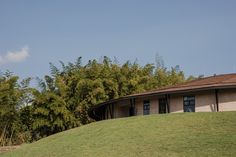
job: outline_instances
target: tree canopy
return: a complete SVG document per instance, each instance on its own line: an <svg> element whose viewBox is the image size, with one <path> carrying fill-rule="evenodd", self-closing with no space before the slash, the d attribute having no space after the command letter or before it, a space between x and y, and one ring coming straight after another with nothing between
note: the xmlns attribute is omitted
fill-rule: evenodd
<svg viewBox="0 0 236 157"><path fill-rule="evenodd" d="M195 79L192 76L186 79L183 71L180 70L179 65L169 69L165 67L162 59L157 58L156 65L152 64L140 65L136 62L132 62L128 61L123 64L118 64L117 60L113 61L105 56L101 61L95 60L89 60L87 64L83 65L81 56L73 63L66 64L60 60L60 68L51 63L50 64L51 75L45 75L44 79L37 78L38 84L38 88L33 88L29 87L30 78L25 79L19 83L18 77L8 72L0 76L0 145L16 144L29 141L37 140L43 137L72 128L89 123L94 120L89 118L88 111L91 107L99 103L127 95L152 89L156 89L184 82L189 79Z"/></svg>

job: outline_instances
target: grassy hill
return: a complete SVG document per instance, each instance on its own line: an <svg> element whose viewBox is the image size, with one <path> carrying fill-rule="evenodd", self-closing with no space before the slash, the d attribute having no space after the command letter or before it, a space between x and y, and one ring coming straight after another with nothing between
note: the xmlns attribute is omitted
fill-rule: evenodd
<svg viewBox="0 0 236 157"><path fill-rule="evenodd" d="M8 153L2 154L2 157L84 157L121 157L128 156L132 157L175 156L236 156L236 112L221 112L217 113L186 113L159 115L142 116L112 120L108 120L94 123L67 131L54 135L31 144L24 145L20 148Z"/></svg>

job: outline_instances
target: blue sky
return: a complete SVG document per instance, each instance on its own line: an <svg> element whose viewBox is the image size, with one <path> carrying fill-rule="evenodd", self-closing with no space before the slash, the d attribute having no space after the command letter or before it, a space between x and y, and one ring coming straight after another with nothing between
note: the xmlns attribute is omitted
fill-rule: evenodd
<svg viewBox="0 0 236 157"><path fill-rule="evenodd" d="M90 59L97 59L105 55L111 58L116 57L122 63L128 60L134 61L136 58L141 65L148 63L155 63L155 54L157 53L163 57L166 66L171 67L179 64L181 68L187 75L209 75L236 72L236 1L234 0L133 0L74 0L42 0L38 1L28 0L0 0L0 70L3 72L7 69L22 77L33 76L42 76L49 73L49 62L57 64L59 60L66 62L70 61L73 62L77 57L82 56L84 64Z"/></svg>

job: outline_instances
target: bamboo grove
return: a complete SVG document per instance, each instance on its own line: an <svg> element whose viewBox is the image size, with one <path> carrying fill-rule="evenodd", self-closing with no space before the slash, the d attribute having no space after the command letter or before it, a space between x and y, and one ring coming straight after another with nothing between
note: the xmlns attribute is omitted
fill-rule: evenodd
<svg viewBox="0 0 236 157"><path fill-rule="evenodd" d="M192 77L185 79L184 72L180 70L178 66L167 69L164 65L162 60L158 59L155 67L152 63L141 66L136 62L132 63L128 61L123 64L119 64L116 60L112 61L107 57L103 57L101 61L95 60L89 60L86 65L82 65L82 59L80 56L75 62L66 64L61 61L59 68L50 63L51 74L46 76L42 79L37 78L38 86L37 88L30 87L31 78L24 79L20 82L18 77L7 71L0 76L0 145L14 145L26 142L31 142L56 133L86 124L94 120L89 118L88 113L89 108L101 102L127 95L151 89L155 89L184 82L189 79L195 79Z"/></svg>

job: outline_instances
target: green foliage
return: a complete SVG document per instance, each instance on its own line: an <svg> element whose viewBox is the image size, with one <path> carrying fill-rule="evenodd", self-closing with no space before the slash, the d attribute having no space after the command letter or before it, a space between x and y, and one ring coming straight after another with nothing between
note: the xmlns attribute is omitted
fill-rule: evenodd
<svg viewBox="0 0 236 157"><path fill-rule="evenodd" d="M179 66L173 67L169 70L164 66L164 62L161 57L156 56L156 67L152 64L148 64L141 66L136 62L132 63L128 61L120 65L117 60L113 61L106 56L101 60L90 60L87 64L83 65L81 56L73 63L66 64L60 60L61 67L57 67L50 62L50 67L51 75L45 75L44 79L37 78L39 89L29 88L31 78L24 79L18 84L18 77L14 76L8 70L4 75L0 77L0 116L1 120L0 125L0 141L2 145L37 140L43 137L75 127L94 121L88 117L88 111L91 107L99 103L123 96L156 88L156 89L185 82L184 72L180 70ZM188 79L194 79L193 77Z"/></svg>
<svg viewBox="0 0 236 157"><path fill-rule="evenodd" d="M69 129L77 125L74 117L70 111L68 109L66 104L63 99L54 93L50 92L45 92L47 93L38 93L35 98L35 100L32 105L33 109L32 114L33 119L32 128L34 133L33 134L33 138L36 139L53 134L59 132Z"/></svg>
<svg viewBox="0 0 236 157"><path fill-rule="evenodd" d="M131 94L148 90L155 88L159 88L184 82L185 80L184 73L180 71L179 66L177 66L168 70L164 67L164 63L160 59L160 63L158 67L156 67L152 64L148 64L144 66L140 66L137 62L132 63L128 61L122 65L117 64L117 61L111 61L106 55L101 61L91 60L84 66L81 63L82 57L78 58L75 63L70 63L66 64L60 61L61 67L59 68L50 63L51 72L51 76L46 75L44 80L38 79L41 90L35 93L35 98L33 104L33 113L34 117L33 128L33 132L38 134L34 138L36 139L77 126L88 123L92 121L88 115L89 108L99 103Z"/></svg>
<svg viewBox="0 0 236 157"><path fill-rule="evenodd" d="M29 100L27 87L29 83L30 79L26 79L24 80L19 84L17 83L18 79L18 77L12 75L12 73L7 72L7 73L1 76L0 77L0 145L2 146L7 145L18 144L24 142L26 137L24 135L23 121L21 121L20 113L21 114L20 108L24 106Z"/></svg>

